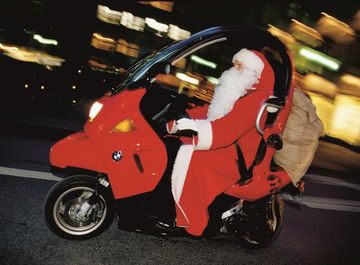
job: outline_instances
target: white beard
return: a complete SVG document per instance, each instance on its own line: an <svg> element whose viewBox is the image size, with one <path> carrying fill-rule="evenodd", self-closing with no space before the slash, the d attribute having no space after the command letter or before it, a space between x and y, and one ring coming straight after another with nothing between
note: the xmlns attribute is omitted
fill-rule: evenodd
<svg viewBox="0 0 360 265"><path fill-rule="evenodd" d="M207 113L208 120L213 121L221 118L228 114L232 110L235 103L239 98L247 94L246 89L254 89L251 87L259 82L259 77L254 71L249 69L245 69L239 70L233 67L223 72L220 78L220 83L216 88Z"/></svg>

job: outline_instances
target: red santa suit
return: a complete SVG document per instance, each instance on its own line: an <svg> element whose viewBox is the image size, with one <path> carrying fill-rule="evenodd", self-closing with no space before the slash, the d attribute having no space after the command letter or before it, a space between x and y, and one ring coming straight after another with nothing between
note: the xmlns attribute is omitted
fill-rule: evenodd
<svg viewBox="0 0 360 265"><path fill-rule="evenodd" d="M245 66L239 73L235 74L236 69L234 67L224 72L220 78L220 83L209 106L206 119L195 119L199 117L192 116L193 119L182 119L178 121L175 130L192 129L198 132L198 136L194 138L192 143L182 145L177 154L172 174L172 190L176 206L176 225L185 228L189 234L200 236L208 224L208 207L217 196L225 191L240 179L237 161L237 152L234 143L237 141L243 151L248 168L254 158L260 137L257 133L255 127L257 114L261 105L272 93L274 82L274 75L270 65L262 54L256 51L251 51L243 49L234 56L233 61L238 60ZM243 145L245 140L247 144Z"/></svg>

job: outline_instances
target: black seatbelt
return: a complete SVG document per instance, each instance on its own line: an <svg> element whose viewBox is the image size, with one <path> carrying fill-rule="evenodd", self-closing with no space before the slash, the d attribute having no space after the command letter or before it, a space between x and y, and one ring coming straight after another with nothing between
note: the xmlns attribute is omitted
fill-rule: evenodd
<svg viewBox="0 0 360 265"><path fill-rule="evenodd" d="M240 180L237 182L241 185L247 184L250 182L253 175L253 167L261 163L265 156L268 144L265 141L262 136L255 157L249 169L247 169L244 157L242 152L237 142L235 142L237 152L238 156L238 162L239 172L241 176ZM272 124L276 119L278 115L278 112L274 113L268 113L267 118L265 122L265 124Z"/></svg>
<svg viewBox="0 0 360 265"><path fill-rule="evenodd" d="M238 167L239 173L241 177L239 181L245 180L249 179L249 172L247 168L243 153L242 152L238 143L236 141L235 144L237 152L238 160L237 159L238 165Z"/></svg>

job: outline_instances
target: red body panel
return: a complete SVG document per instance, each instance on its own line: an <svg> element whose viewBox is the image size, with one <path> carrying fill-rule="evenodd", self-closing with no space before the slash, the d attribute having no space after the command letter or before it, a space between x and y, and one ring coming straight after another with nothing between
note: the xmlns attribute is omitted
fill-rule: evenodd
<svg viewBox="0 0 360 265"><path fill-rule="evenodd" d="M67 137L55 143L52 147L50 151L50 163L55 166L63 168L70 166L92 170L102 172L105 170L104 164L95 145L93 144L84 132L78 132Z"/></svg>
<svg viewBox="0 0 360 265"><path fill-rule="evenodd" d="M85 133L78 133L61 140L52 147L50 155L50 161L52 165L63 167L69 166L82 168L102 172L108 175L115 199L136 195L153 190L161 178L166 167L167 161L167 155L165 146L161 140L140 113L139 107L140 101L145 92L145 88L133 91L124 91L114 96L106 95L97 102L103 103L103 108L93 121L88 121L84 126ZM137 129L127 132L111 132L112 128L125 119L131 119L134 123ZM121 161L113 161L112 154L116 151L121 151L122 155Z"/></svg>

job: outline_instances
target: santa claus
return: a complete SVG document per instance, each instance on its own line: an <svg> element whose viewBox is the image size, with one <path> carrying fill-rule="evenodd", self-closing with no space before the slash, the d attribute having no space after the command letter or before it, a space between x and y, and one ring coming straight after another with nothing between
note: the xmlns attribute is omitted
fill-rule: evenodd
<svg viewBox="0 0 360 265"><path fill-rule="evenodd" d="M206 119L198 119L190 114L193 119L183 118L169 125L169 132L173 133L183 130L192 130L197 132L197 136L193 138L192 142L182 145L178 151L172 173L172 191L176 206L176 226L185 228L188 233L197 236L201 236L208 223L208 207L218 195L224 192L241 178L238 168L236 147L234 143L238 143L244 155L248 167L255 155L256 150L243 144L242 138L246 138L246 142L259 137L255 129L257 114L260 106L272 93L274 82L274 75L270 65L261 53L253 50L249 50L244 48L233 56L233 66L221 75L219 84L216 88L213 98L208 108Z"/></svg>

